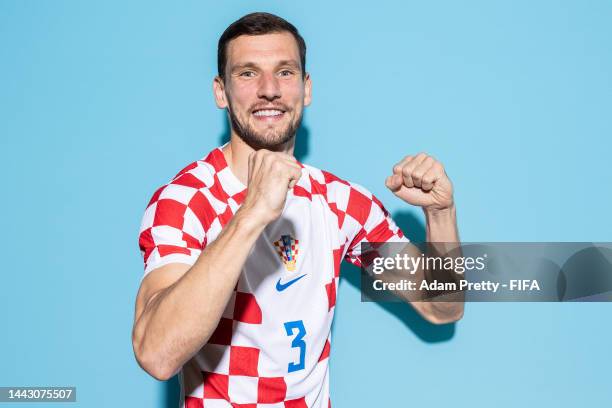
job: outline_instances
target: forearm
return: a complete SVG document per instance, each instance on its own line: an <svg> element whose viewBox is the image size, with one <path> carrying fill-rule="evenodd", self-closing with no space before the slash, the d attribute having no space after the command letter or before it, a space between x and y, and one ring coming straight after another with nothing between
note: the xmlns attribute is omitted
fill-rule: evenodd
<svg viewBox="0 0 612 408"><path fill-rule="evenodd" d="M428 257L456 257L461 256L461 251L458 233L455 205L453 205L447 209L441 210L424 210L427 228L426 235L426 252ZM421 276L429 282L436 280L447 282L456 282L460 276L453 270L441 269L435 269L429 270L423 267ZM424 292L423 298L430 299L433 297L429 294Z"/></svg>
<svg viewBox="0 0 612 408"><path fill-rule="evenodd" d="M170 377L207 342L215 329L231 295L250 250L265 226L252 221L247 214L238 211L215 240L204 249L195 263L185 274L172 285L162 291L148 303L136 324L134 332L140 354L145 362L152 366L150 371L161 373L160 377Z"/></svg>
<svg viewBox="0 0 612 408"><path fill-rule="evenodd" d="M428 256L461 256L459 238L456 215L456 209L454 203L450 208L443 210L424 210L426 221L426 238L428 243L434 243L429 245L429 251ZM430 300L425 303L424 311L432 322L441 323L445 323L458 320L463 314L464 308L464 294L461 292L454 292L437 299L426 292L421 295ZM423 275L428 282L435 280L449 282L458 282L458 276L453 270L447 271L430 271L424 270Z"/></svg>
<svg viewBox="0 0 612 408"><path fill-rule="evenodd" d="M458 320L463 315L463 292L443 294L438 291L432 292L425 289L420 289L423 281L430 283L434 281L443 282L456 282L458 278L457 274L452 270L439 269L429 270L424 263L419 263L415 271L396 269L385 273L387 281L398 282L402 280L412 281L415 289L398 291L395 294L404 300L411 303L421 316L431 322L437 324L446 323ZM432 258L452 256L453 257L460 256L459 239L456 218L455 206L452 206L446 210L430 211L424 210L426 218L426 234L427 244L425 248L421 249L411 245L407 246L400 255L417 259L421 257L421 252L425 253L428 258Z"/></svg>
<svg viewBox="0 0 612 408"><path fill-rule="evenodd" d="M459 238L456 215L456 209L453 204L450 208L442 210L424 210L426 221L426 238L427 242L443 242L452 243L459 242Z"/></svg>

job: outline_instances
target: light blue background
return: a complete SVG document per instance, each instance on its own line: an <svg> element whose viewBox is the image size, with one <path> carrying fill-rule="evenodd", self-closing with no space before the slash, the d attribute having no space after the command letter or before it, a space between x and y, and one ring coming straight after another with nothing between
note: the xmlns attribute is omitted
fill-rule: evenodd
<svg viewBox="0 0 612 408"><path fill-rule="evenodd" d="M99 407L118 406L174 407L174 388L153 380L136 365L131 347L133 304L143 267L137 244L139 221L152 192L180 169L218 144L225 130L224 115L214 105L210 85L216 69L216 43L224 27L247 12L262 10L281 14L300 29L308 44L307 68L313 78L314 100L304 119L308 142L302 160L368 187L400 218L422 220L420 209L408 208L385 189L383 180L396 160L407 154L426 150L444 163L455 186L461 236L464 241L612 241L610 150L612 146L612 3L605 1L526 1L344 2L201 2L0 0L0 166L3 176L1 249L3 262L0 292L0 386L75 385L79 402L65 406ZM497 407L535 406L548 407L605 406L611 403L612 328L610 304L467 304L465 318L457 324L438 328L421 322L406 305L361 304L353 278L341 281L332 348L332 401L334 408L410 406ZM406 235L419 235L418 227Z"/></svg>

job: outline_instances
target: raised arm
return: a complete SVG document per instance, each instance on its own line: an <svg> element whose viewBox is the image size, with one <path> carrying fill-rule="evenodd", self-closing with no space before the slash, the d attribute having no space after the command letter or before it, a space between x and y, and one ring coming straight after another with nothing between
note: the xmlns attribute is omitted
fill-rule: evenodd
<svg viewBox="0 0 612 408"><path fill-rule="evenodd" d="M392 175L387 178L386 185L396 196L409 204L419 206L423 209L426 217L426 236L427 242L436 244L431 247L439 249L429 254L435 256L437 252L446 253L453 249L456 257L461 254L454 249L459 248L459 236L453 194L453 186L445 171L444 166L434 158L424 153L420 153L415 156L407 156L394 166ZM430 297L426 293L412 292L412 296L405 297L423 317L433 323L442 324L458 320L464 315L463 293L456 293L447 298L452 300L448 302L438 301L419 301ZM420 268L412 278L419 282L423 280L432 278L431 272ZM411 256L417 256L421 253L415 246L407 246L407 254ZM447 276L439 276L445 279L454 280L459 278L453 271Z"/></svg>
<svg viewBox="0 0 612 408"><path fill-rule="evenodd" d="M244 203L225 227L214 242L206 246L192 266L179 263L168 264L152 271L144 278L137 296L132 340L135 356L141 367L158 380L168 380L196 353L206 344L216 327L240 275L243 266L256 240L267 225L281 214L288 190L296 183L301 174L301 168L294 158L286 154L260 150L249 156L249 167L248 191Z"/></svg>

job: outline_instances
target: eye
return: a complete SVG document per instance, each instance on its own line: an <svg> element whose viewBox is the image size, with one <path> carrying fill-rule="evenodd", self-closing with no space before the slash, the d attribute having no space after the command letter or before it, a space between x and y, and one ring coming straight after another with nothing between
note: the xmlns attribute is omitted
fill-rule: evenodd
<svg viewBox="0 0 612 408"><path fill-rule="evenodd" d="M256 74L252 71L244 71L240 73L241 78L242 77L254 77L255 75Z"/></svg>
<svg viewBox="0 0 612 408"><path fill-rule="evenodd" d="M279 72L280 76L289 76L293 74L293 71L289 70L283 70Z"/></svg>

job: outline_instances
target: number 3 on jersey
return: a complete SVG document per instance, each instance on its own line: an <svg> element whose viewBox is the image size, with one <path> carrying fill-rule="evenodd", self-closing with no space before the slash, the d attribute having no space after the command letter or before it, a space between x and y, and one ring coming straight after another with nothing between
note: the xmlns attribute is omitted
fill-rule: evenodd
<svg viewBox="0 0 612 408"><path fill-rule="evenodd" d="M292 348L299 348L300 353L299 362L290 362L288 365L288 371L289 373L301 370L305 368L305 362L306 344L303 339L306 333L306 331L302 320L293 321L285 322L284 325L287 335L288 336L292 336L297 329L297 333L292 342L291 345Z"/></svg>

